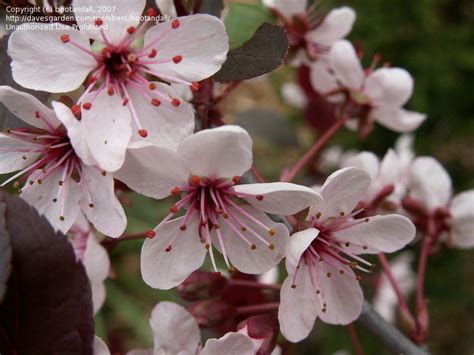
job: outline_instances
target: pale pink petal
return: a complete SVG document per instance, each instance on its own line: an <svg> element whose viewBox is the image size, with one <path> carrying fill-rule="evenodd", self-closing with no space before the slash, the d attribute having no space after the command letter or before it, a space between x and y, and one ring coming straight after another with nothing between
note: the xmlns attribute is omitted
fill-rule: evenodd
<svg viewBox="0 0 474 355"><path fill-rule="evenodd" d="M92 296L93 312L94 315L96 315L102 307L105 301L106 297L106 291L105 286L103 282L91 282L90 284Z"/></svg>
<svg viewBox="0 0 474 355"><path fill-rule="evenodd" d="M146 239L142 247L141 256L141 270L144 281L151 287L161 289L170 289L178 285L194 271L201 267L208 251L200 240L198 232L199 224L199 218L192 218L187 224L187 230L181 231L179 227L182 225L184 216L166 223L156 230L156 236L152 239ZM179 235L172 244L172 249L168 252L165 251L173 237L177 232Z"/></svg>
<svg viewBox="0 0 474 355"><path fill-rule="evenodd" d="M346 40L342 40L335 43L329 53L329 58L331 67L334 72L336 77L344 87L354 90L360 90L365 79L365 75L358 57L354 48L350 42Z"/></svg>
<svg viewBox="0 0 474 355"><path fill-rule="evenodd" d="M376 70L371 74L367 78L364 91L370 99L373 106L383 108L398 108L404 105L412 95L413 89L413 79L409 73L405 70L400 68L381 68Z"/></svg>
<svg viewBox="0 0 474 355"><path fill-rule="evenodd" d="M137 113L142 127L137 127L136 123L132 121L133 132L132 141L145 141L157 146L160 146L175 150L177 149L179 143L186 137L192 134L194 129L194 114L192 105L182 99L178 108L172 105L171 100L179 97L171 86L163 83L155 82L156 87L155 91L159 92L169 98L169 100L165 100L160 97L161 103L158 107L151 104L150 100L143 95L133 90L129 90L131 99L136 108ZM138 133L140 128L146 129L148 133L146 138L141 137Z"/></svg>
<svg viewBox="0 0 474 355"><path fill-rule="evenodd" d="M154 349L158 350L162 349L171 353L177 354L181 351L189 352L191 354L195 354L200 344L200 331L197 322L189 312L183 307L175 303L163 301L157 304L153 310L149 321L153 332L154 344Z"/></svg>
<svg viewBox="0 0 474 355"><path fill-rule="evenodd" d="M356 277L352 269L348 266L341 263L329 256L325 256L325 261L318 263L316 269L316 276L320 282L321 294L321 301L326 304L326 312L319 312L319 316L324 322L332 324L341 324L345 325L350 323L357 319L362 311L363 295L362 290Z"/></svg>
<svg viewBox="0 0 474 355"><path fill-rule="evenodd" d="M286 268L287 272L291 275L295 273L298 266L300 262L302 255L308 248L314 240L319 234L319 230L314 228L310 228L302 231L297 232L291 235L289 242L287 246L285 256L286 256L285 263Z"/></svg>
<svg viewBox="0 0 474 355"><path fill-rule="evenodd" d="M424 203L430 209L438 207L445 207L450 199L452 194L452 183L449 175L441 164L435 159L431 157L418 157L412 163L410 175L410 195Z"/></svg>
<svg viewBox="0 0 474 355"><path fill-rule="evenodd" d="M330 46L337 41L342 39L350 33L356 18L356 13L352 8L346 7L342 7L331 10L323 20L319 26L306 34L306 40L317 43L318 44Z"/></svg>
<svg viewBox="0 0 474 355"><path fill-rule="evenodd" d="M39 156L39 153L33 153L21 151L21 150L34 150L40 148L42 146L31 143L16 139L5 134L0 133L0 152L1 156L0 163L0 174L4 174L23 169L36 161ZM19 149L20 151L14 151Z"/></svg>
<svg viewBox="0 0 474 355"><path fill-rule="evenodd" d="M167 60L163 63L147 65L158 74L162 74L165 81L178 83L182 80L190 82L199 81L211 76L219 70L226 59L227 52L229 48L227 35L222 21L214 16L203 14L197 14L184 17L178 17L179 25L176 29L172 27L173 21L164 22L150 28L146 33L144 39L144 47L150 45L157 50L156 60ZM181 59L177 64L171 59L181 55ZM176 78L174 80L168 77Z"/></svg>
<svg viewBox="0 0 474 355"><path fill-rule="evenodd" d="M452 201L450 210L452 217L451 225L452 231L452 241L454 245L460 248L470 248L474 247L474 190L470 190L461 193L455 196Z"/></svg>
<svg viewBox="0 0 474 355"><path fill-rule="evenodd" d="M258 349L256 349L251 339L247 336L243 334L236 332L229 332L222 337L218 339L209 339L206 343L203 349L201 350L200 355L220 355L224 354L231 355L255 355Z"/></svg>
<svg viewBox="0 0 474 355"><path fill-rule="evenodd" d="M108 173L104 175L98 168L81 165L82 170L81 179L84 179L83 184L83 189L84 193L81 204L83 211L94 226L102 233L111 237L119 237L125 229L127 222L125 213L119 201L116 197L114 191L114 185L113 176Z"/></svg>
<svg viewBox="0 0 474 355"><path fill-rule="evenodd" d="M358 202L362 199L368 188L371 182L369 175L365 172L357 168L348 167L339 170L329 176L325 182L321 190L323 201L311 207L310 215L321 214L320 219L324 220L331 217L336 217L342 214L349 214L356 206Z"/></svg>
<svg viewBox="0 0 474 355"><path fill-rule="evenodd" d="M87 134L86 137L90 152L101 168L107 171L114 171L120 168L124 162L126 150L132 134L130 124L131 117L130 112L127 107L122 105L122 99L117 95L109 95L105 89L93 101L92 106L89 110L83 109L81 121ZM92 93L83 100L87 102Z"/></svg>
<svg viewBox="0 0 474 355"><path fill-rule="evenodd" d="M15 81L24 87L35 90L41 90L55 93L68 92L76 89L83 83L90 71L97 67L97 61L90 55L77 48L70 43L63 43L60 38L64 34L69 35L70 39L86 49L90 49L89 41L80 32L62 24L55 23L49 24L42 23L41 26L48 27L40 30L35 29L36 23L25 23L13 32L9 40L8 53L12 59L12 74Z"/></svg>
<svg viewBox="0 0 474 355"><path fill-rule="evenodd" d="M298 342L306 338L312 330L320 309L320 307L314 287L311 282L307 265L302 262L294 282L297 287L292 288L294 276L290 274L285 280L280 291L280 303L278 316L280 325L281 332L286 339L292 342Z"/></svg>
<svg viewBox="0 0 474 355"><path fill-rule="evenodd" d="M43 118L53 127L55 128L59 126L61 122L56 117L54 111L47 107L32 95L19 91L8 86L0 86L0 101L4 106L16 116L28 124L41 129L52 130L42 119L37 118L38 113Z"/></svg>
<svg viewBox="0 0 474 355"><path fill-rule="evenodd" d="M292 215L321 201L321 197L317 192L310 188L296 184L281 182L273 183L261 183L237 185L233 188L235 192L250 195L241 197L250 204L260 210L269 213L287 215Z"/></svg>
<svg viewBox="0 0 474 355"><path fill-rule="evenodd" d="M88 146L86 137L87 135L83 125L76 118L68 107L63 104L59 102L53 101L52 104L56 115L59 120L63 124L67 131L67 133L75 152L83 162L87 165L97 165L97 163L93 157Z"/></svg>
<svg viewBox="0 0 474 355"><path fill-rule="evenodd" d="M110 265L110 260L108 254L106 250L97 240L94 234L90 233L87 239L86 249L83 262L89 279L93 283L98 283L104 281L107 277L109 273Z"/></svg>
<svg viewBox="0 0 474 355"><path fill-rule="evenodd" d="M158 199L169 196L173 187L187 185L187 180L189 176L189 172L184 169L179 162L179 158L176 152L165 148L150 146L145 146L141 148L132 147L128 149L124 165L118 171L114 172L114 177L120 180L133 190L141 194Z"/></svg>
<svg viewBox="0 0 474 355"><path fill-rule="evenodd" d="M313 88L314 89L322 94L326 94L338 89L339 87L336 78L329 70L328 64L323 61L319 60L312 63L310 67L310 81Z"/></svg>
<svg viewBox="0 0 474 355"><path fill-rule="evenodd" d="M425 120L427 116L421 113L398 108L385 108L374 108L371 112L371 114L378 123L383 126L393 131L401 133L406 132L410 132L418 128L421 124Z"/></svg>
<svg viewBox="0 0 474 355"><path fill-rule="evenodd" d="M156 352L152 349L135 349L128 352L127 351L127 355L169 355L163 352L159 352L161 351ZM172 354L168 354L170 355Z"/></svg>
<svg viewBox="0 0 474 355"><path fill-rule="evenodd" d="M284 224L272 221L265 213L261 212L250 206L241 205L240 207L254 218L264 224L268 228L264 228L254 221L250 219L243 213L232 207L228 209L229 215L234 216L242 223L239 223L231 217L227 219L219 218L220 232L226 252L230 261L239 271L250 274L260 274L269 270L280 262L284 257L286 246L289 240L289 233ZM217 232L213 231L213 245L222 253L222 248L217 237ZM258 233L268 244L264 244L262 241L257 239L250 229ZM243 233L239 227L246 226L247 230ZM269 230L273 228L274 234L270 235ZM252 249L250 244L255 244L256 248ZM273 249L270 248L269 244L273 244ZM234 229L228 224L234 224ZM242 238L245 237L249 243ZM240 233L235 233L237 229Z"/></svg>
<svg viewBox="0 0 474 355"><path fill-rule="evenodd" d="M137 26L139 22L139 18L145 8L146 0L133 0L114 2L107 0L74 0L74 11L78 25L81 26L81 31L88 37L96 40L103 41L98 28L95 25L95 20L99 18L103 20L103 29L109 42L114 45L118 45L124 38L129 36L127 29L131 26Z"/></svg>
<svg viewBox="0 0 474 355"><path fill-rule="evenodd" d="M107 346L103 340L97 336L94 336L93 347L93 355L110 355L110 352Z"/></svg>
<svg viewBox="0 0 474 355"><path fill-rule="evenodd" d="M168 15L172 17L176 17L177 15L174 3L174 0L155 0L157 6L160 11L162 15Z"/></svg>
<svg viewBox="0 0 474 355"><path fill-rule="evenodd" d="M374 153L370 152L361 152L350 156L342 161L341 167L352 167L360 169L366 172L370 177L372 179L376 178L378 174L380 165L380 161L378 157Z"/></svg>
<svg viewBox="0 0 474 355"><path fill-rule="evenodd" d="M287 104L291 106L299 109L303 109L307 105L307 101L306 95L304 91L298 84L294 83L284 83L281 88L281 94L283 99Z"/></svg>
<svg viewBox="0 0 474 355"><path fill-rule="evenodd" d="M217 128L201 131L185 139L178 148L178 154L183 165L190 173L200 176L228 178L235 176L240 176L250 169L253 161L252 154L252 141L248 133L243 128L236 126L228 125Z"/></svg>
<svg viewBox="0 0 474 355"><path fill-rule="evenodd" d="M54 228L64 233L68 231L75 221L80 210L78 207L80 205L81 191L77 182L70 178L65 179L62 186L58 184L63 178L64 168L56 168L45 178L40 185L37 178L43 174L41 170L35 171L29 178L20 195L26 202L37 209L40 214L45 216ZM32 180L32 185L29 184Z"/></svg>
<svg viewBox="0 0 474 355"><path fill-rule="evenodd" d="M360 254L367 253L372 254L381 252L390 253L401 249L414 239L416 231L414 224L407 218L401 215L391 214L392 215L375 216L364 219L354 220L362 223L333 233L336 237L344 243L349 242L351 246L345 248L355 253ZM347 223L353 223L352 220Z"/></svg>
<svg viewBox="0 0 474 355"><path fill-rule="evenodd" d="M290 0L292 1L284 0L262 0L263 4L268 7L276 10L284 16L291 21L292 17L296 15L305 14L308 0Z"/></svg>

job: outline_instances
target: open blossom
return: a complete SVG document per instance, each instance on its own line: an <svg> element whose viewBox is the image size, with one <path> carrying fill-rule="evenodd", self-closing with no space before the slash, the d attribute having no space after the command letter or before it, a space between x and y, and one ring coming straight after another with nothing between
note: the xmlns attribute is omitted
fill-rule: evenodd
<svg viewBox="0 0 474 355"><path fill-rule="evenodd" d="M452 184L450 176L439 162L435 159L431 157L419 157L414 160L411 169L409 190L411 197L421 202L426 209L426 213L434 216L440 230L446 232L448 241L458 248L470 248L474 247L474 190L472 189L452 196Z"/></svg>
<svg viewBox="0 0 474 355"><path fill-rule="evenodd" d="M104 282L109 273L110 267L110 260L107 252L103 246L99 243L91 228L89 223L82 213L81 213L75 223L71 228L69 234L69 240L73 247L77 260L83 263L91 286L93 306L93 311L95 315L100 309L105 301L106 293Z"/></svg>
<svg viewBox="0 0 474 355"><path fill-rule="evenodd" d="M125 230L126 218L124 211L114 193L114 182L111 174L96 167L96 163L85 143L85 132L69 108L59 102L52 102L53 110L47 107L30 95L5 86L0 86L0 101L13 113L27 124L28 128L10 129L0 135L0 173L4 174L19 171L1 185L14 181L18 187L24 182L20 196L47 218L54 228L64 233L68 231L82 211L100 232L112 237L118 237Z"/></svg>
<svg viewBox="0 0 474 355"><path fill-rule="evenodd" d="M226 126L199 132L183 140L176 152L162 147L132 148L128 150L125 164L117 173L117 177L138 193L160 199L172 195L180 198L170 209L170 213L152 230L148 232L149 238L144 242L141 257L142 276L150 286L165 289L177 286L193 271L201 267L208 251L217 272L212 245L221 252L229 269L233 270L233 265L242 272L256 274L268 271L282 259L288 238L288 230L283 224L272 221L264 212L285 215L293 214L309 206L317 196L312 189L289 183L267 183L238 185L240 178L252 166L252 141L247 132L238 126ZM184 215L177 218L178 211L183 211Z"/></svg>
<svg viewBox="0 0 474 355"><path fill-rule="evenodd" d="M371 68L365 71L362 67L356 52L351 43L346 40L342 40L333 45L328 55L328 65L316 62L311 65L311 82L315 90L324 95L330 100L334 99L339 101L343 92L348 101L347 113L350 119L351 125L363 130L366 135L371 128L374 121L396 132L406 132L414 130L425 120L426 116L420 113L406 110L402 108L412 95L413 87L413 80L411 76L406 70L399 68L381 68L374 70L377 60L375 60Z"/></svg>
<svg viewBox="0 0 474 355"><path fill-rule="evenodd" d="M12 73L15 80L24 87L56 93L73 91L84 85L84 91L71 110L81 118L81 123L89 134L84 138L93 156L103 169L114 171L122 165L129 141L145 141L151 144L174 148L182 138L192 133L194 125L194 117L192 106L181 99L169 83L186 84L198 89L197 82L210 76L219 70L226 57L228 49L228 39L222 21L213 16L202 14L176 18L171 21L155 24L152 16L157 14L154 10L147 10L144 23L137 22L145 7L145 0L134 0L116 4L114 14L125 18L118 20L99 12L102 7L112 4L107 0L96 1L74 0L76 15L80 31L64 25L50 24L48 30L34 31L34 23L24 24L10 36L8 52L12 59ZM79 11L90 4L94 11L85 13ZM90 39L95 40L91 46Z"/></svg>
<svg viewBox="0 0 474 355"><path fill-rule="evenodd" d="M191 314L182 307L172 302L160 302L155 307L152 312L150 319L150 325L153 331L154 349L138 350L132 350L126 354L131 355L158 354L220 355L229 354L255 355L258 350L258 346L248 335L243 332L230 332L218 339L213 338L206 341L203 348L201 344L201 337L197 321L193 318Z"/></svg>
<svg viewBox="0 0 474 355"><path fill-rule="evenodd" d="M311 60L317 59L322 55L327 54L331 46L337 41L347 36L351 30L356 17L354 10L348 7L343 7L331 10L326 16L321 16L318 10L316 3L308 7L308 0L263 0L264 5L272 9L278 17L282 19L288 34L289 42L291 47L304 50L306 54L302 56Z"/></svg>
<svg viewBox="0 0 474 355"><path fill-rule="evenodd" d="M348 324L356 319L361 314L363 298L358 276L354 271L369 271L372 265L359 256L359 254L375 254L381 252L393 252L400 249L415 237L415 227L409 219L400 215L373 216L359 219L355 218L362 210L353 211L370 184L370 177L361 170L351 167L336 171L326 181L321 189L321 200L312 206L307 220L310 228L298 232L291 236L286 253L286 267L289 275L282 285L279 313L280 326L283 334L290 341L297 342L307 337L317 318L331 324Z"/></svg>

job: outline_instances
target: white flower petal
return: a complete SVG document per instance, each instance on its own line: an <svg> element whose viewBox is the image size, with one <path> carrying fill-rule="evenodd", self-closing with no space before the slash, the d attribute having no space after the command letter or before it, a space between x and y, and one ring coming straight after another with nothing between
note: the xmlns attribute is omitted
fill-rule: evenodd
<svg viewBox="0 0 474 355"><path fill-rule="evenodd" d="M74 11L78 25L81 26L81 31L90 38L101 41L103 41L99 29L95 24L96 19L103 19L103 30L109 42L114 45L118 45L124 38L129 36L127 29L132 26L136 27L139 23L139 19L145 7L146 0L133 0L113 2L112 3L108 0L74 0ZM92 11L88 8L91 7Z"/></svg>
<svg viewBox="0 0 474 355"><path fill-rule="evenodd" d="M446 206L452 194L452 183L449 175L441 164L435 159L431 157L418 157L412 163L410 175L410 195L415 198L421 200L430 209Z"/></svg>
<svg viewBox="0 0 474 355"><path fill-rule="evenodd" d="M315 215L321 212L321 221L331 217L336 217L342 214L349 214L356 206L358 202L362 199L368 188L371 182L369 175L365 172L357 168L348 167L339 170L330 175L326 180L321 190L323 201L311 207L310 215Z"/></svg>
<svg viewBox="0 0 474 355"><path fill-rule="evenodd" d="M90 195L86 193L83 197L81 205L83 211L94 226L102 233L113 238L118 237L124 232L127 222L125 213L119 201L116 197L114 191L114 186L113 175L106 173L105 177L100 170L94 167L82 165L82 172L81 179L84 179L83 183L87 185L86 190Z"/></svg>
<svg viewBox="0 0 474 355"><path fill-rule="evenodd" d="M234 176L241 176L252 167L252 141L248 133L243 128L236 126L229 125L217 128L201 131L185 139L178 148L178 155L183 166L192 174L214 178L231 178Z"/></svg>
<svg viewBox="0 0 474 355"><path fill-rule="evenodd" d="M40 119L36 117L36 113L38 112L42 118L46 119L47 121L52 127L57 128L61 122L56 117L53 110L47 107L32 95L19 91L8 86L0 86L0 101L4 106L16 116L28 124L41 129L51 130L51 128Z"/></svg>
<svg viewBox="0 0 474 355"><path fill-rule="evenodd" d="M42 171L38 170L31 174L20 196L29 204L37 209L40 214L44 215L55 229L65 233L68 231L75 221L80 210L78 207L80 203L81 195L81 191L77 182L68 177L60 187L59 183L63 178L64 168L58 168L53 171L43 180L41 184L37 183L38 176L42 176ZM30 181L33 181L33 185L30 185ZM61 220L60 216L64 217L64 220ZM54 198L58 201L53 202Z"/></svg>
<svg viewBox="0 0 474 355"><path fill-rule="evenodd" d="M91 282L90 287L91 287L92 299L93 309L93 313L95 316L102 307L105 301L106 297L106 291L105 286L103 282Z"/></svg>
<svg viewBox="0 0 474 355"><path fill-rule="evenodd" d="M413 223L407 218L401 215L392 214L390 215L368 217L369 222L363 222L363 219L356 220L362 223L346 229L333 233L340 241L351 243L350 247L343 247L357 254L361 254L366 253L373 254L381 252L390 253L399 250L415 238L416 229ZM352 221L347 222L352 224Z"/></svg>
<svg viewBox="0 0 474 355"><path fill-rule="evenodd" d="M306 40L317 43L318 44L330 46L338 40L342 39L350 33L356 18L356 13L352 8L346 7L342 7L331 10L323 20L319 26L306 34Z"/></svg>
<svg viewBox="0 0 474 355"><path fill-rule="evenodd" d="M75 152L83 162L87 165L97 165L97 163L93 157L91 153L86 139L87 135L83 125L76 118L68 107L61 103L53 101L52 104L56 115L59 120L63 124L67 131L67 133Z"/></svg>
<svg viewBox="0 0 474 355"><path fill-rule="evenodd" d="M86 49L90 49L89 40L78 31L62 24L54 23L41 25L49 27L41 30L35 29L36 23L25 23L13 32L9 40L8 53L12 59L12 74L15 81L24 87L35 90L39 90L56 93L67 92L77 89L83 82L91 70L97 66L97 61L90 55L82 51L69 43L63 43L60 38L63 34L69 35L70 39Z"/></svg>
<svg viewBox="0 0 474 355"><path fill-rule="evenodd" d="M177 153L171 150L165 148L152 146L146 146L142 148L129 148L127 152L125 162L121 168L114 173L114 177L120 180L133 190L141 194L158 199L164 198L170 195L173 187L187 185L187 180L190 174L181 166Z"/></svg>
<svg viewBox="0 0 474 355"><path fill-rule="evenodd" d="M354 155L350 155L348 158L344 159L342 163L341 162L341 167L352 167L360 169L366 172L370 177L372 179L376 178L378 174L380 165L380 161L378 157L373 153L364 151Z"/></svg>
<svg viewBox="0 0 474 355"><path fill-rule="evenodd" d="M345 325L350 323L357 319L362 311L363 293L355 274L350 267L339 262L329 256L325 256L325 261L318 263L316 269L317 277L320 283L322 303L326 303L326 312L320 312L319 316L324 322L332 324L341 324ZM340 272L342 269L343 273Z"/></svg>
<svg viewBox="0 0 474 355"><path fill-rule="evenodd" d="M460 248L470 248L474 247L474 190L470 190L461 193L455 196L452 201L450 210L451 210L452 219L451 223L452 233L452 240L454 245Z"/></svg>
<svg viewBox="0 0 474 355"><path fill-rule="evenodd" d="M292 235L291 236L285 252L286 259L285 260L285 264L288 274L294 274L298 266L301 259L302 255L308 248L314 240L319 234L319 230L313 228L309 228L302 231L297 232Z"/></svg>
<svg viewBox="0 0 474 355"><path fill-rule="evenodd" d="M174 4L174 0L155 0L157 6L160 11L162 15L168 15L172 17L176 17L177 16L176 9Z"/></svg>
<svg viewBox="0 0 474 355"><path fill-rule="evenodd" d="M371 112L371 114L379 124L393 131L401 133L406 132L410 132L418 128L421 124L425 120L427 116L421 113L398 108L374 108Z"/></svg>
<svg viewBox="0 0 474 355"><path fill-rule="evenodd" d="M163 74L162 80L179 83L181 79L190 82L200 81L213 75L219 70L226 59L227 52L229 48L227 35L222 21L214 16L203 14L197 14L174 19L179 22L179 27L172 29L172 21L160 23L152 27L145 33L144 42L145 47L149 45L157 50L156 60L169 60L165 63L148 65L153 71ZM171 59L177 56L182 56L181 62L176 63Z"/></svg>
<svg viewBox="0 0 474 355"><path fill-rule="evenodd" d="M260 274L269 270L280 262L284 256L289 234L288 229L281 223L277 223L271 220L265 213L261 212L250 206L239 206L250 215L268 227L265 229L250 219L243 213L232 207L228 209L229 214L236 217L241 223L238 222L231 217L227 219L219 218L220 231L226 252L230 261L239 271L250 274ZM271 249L251 233L250 229L254 230L268 243L273 245L275 249ZM217 238L217 234L214 230L212 234L214 246L222 253L222 248ZM251 245L243 240L242 235L251 243L255 244L256 249L251 249ZM240 229L241 226L246 226L247 230L243 233ZM271 236L268 230L272 228L275 234ZM234 226L234 229L229 225L231 222ZM239 234L234 231L238 230Z"/></svg>
<svg viewBox="0 0 474 355"><path fill-rule="evenodd" d="M317 192L310 188L295 184L283 182L276 182L272 183L261 183L237 185L233 187L235 192L251 195L242 197L250 204L260 210L269 213L287 215L292 215L321 201L321 197Z"/></svg>
<svg viewBox="0 0 474 355"><path fill-rule="evenodd" d="M337 78L344 87L354 90L360 90L365 79L365 75L358 57L354 48L350 42L346 40L342 40L335 43L329 53L329 58L330 64Z"/></svg>
<svg viewBox="0 0 474 355"><path fill-rule="evenodd" d="M329 70L328 63L321 60L317 60L319 61L312 62L310 66L310 81L312 86L314 90L322 94L326 94L335 90L339 88L336 78Z"/></svg>
<svg viewBox="0 0 474 355"><path fill-rule="evenodd" d="M40 148L41 146L31 143L16 139L5 134L0 133L0 152L1 156L0 163L0 174L4 174L23 169L35 162L40 155L39 153L19 152L14 150L34 150Z"/></svg>
<svg viewBox="0 0 474 355"><path fill-rule="evenodd" d="M153 332L154 344L155 351L161 349L177 354L181 351L189 352L189 354L194 354L198 348L200 341L200 332L197 322L189 312L183 307L174 303L164 301L157 304L153 310L149 321Z"/></svg>
<svg viewBox="0 0 474 355"><path fill-rule="evenodd" d="M365 85L365 91L374 106L382 108L397 108L403 106L411 96L413 91L413 79L409 73L405 70L400 68L381 68L376 70L368 76Z"/></svg>
<svg viewBox="0 0 474 355"><path fill-rule="evenodd" d="M88 277L91 281L96 283L104 281L107 277L109 273L110 265L110 260L108 254L106 250L97 240L94 234L91 232L88 236L87 241L86 248L84 256L84 264Z"/></svg>
<svg viewBox="0 0 474 355"><path fill-rule="evenodd" d="M219 355L223 354L234 355L255 355L257 350L254 345L251 339L247 336L243 334L236 332L229 332L222 337L218 339L209 339L206 343L203 349L201 350L200 355Z"/></svg>
<svg viewBox="0 0 474 355"><path fill-rule="evenodd" d="M160 96L161 104L157 107L151 104L150 100L136 90L130 89L130 98L135 106L141 125L147 130L148 135L145 139L138 134L139 129L136 125L134 121L132 121L133 132L132 141L144 141L149 142L154 145L176 150L180 142L186 137L192 134L194 129L194 112L191 104L181 99L180 105L177 108L170 103L173 98L179 98L179 96L170 85L162 83L155 82L156 87L155 91L159 92L169 98L169 100L163 100Z"/></svg>
<svg viewBox="0 0 474 355"><path fill-rule="evenodd" d="M109 95L105 89L93 100L92 107L88 110L82 109L82 122L84 129L87 133L86 137L90 152L101 168L107 171L114 171L120 168L124 162L126 150L130 140L132 133L130 125L131 117L130 113L127 107L122 105L122 99L117 95ZM94 94L90 94L83 100L88 103L88 98Z"/></svg>
<svg viewBox="0 0 474 355"><path fill-rule="evenodd" d="M156 232L156 236L152 239L146 239L142 247L141 258L141 270L144 281L151 287L166 290L177 286L189 276L194 271L201 267L208 251L200 240L198 232L199 224L199 218L192 218L187 224L187 229L181 232L179 228L182 224L184 216L163 224ZM179 232L180 234L173 243L172 248L169 252L165 251L174 235Z"/></svg>
<svg viewBox="0 0 474 355"><path fill-rule="evenodd" d="M280 328L282 333L286 339L292 342L298 342L306 338L312 330L319 312L320 307L314 287L311 282L308 269L306 264L302 262L295 281L296 288L292 288L293 282L293 275L290 274L285 280L282 286L280 294L280 303L278 316L280 324Z"/></svg>
<svg viewBox="0 0 474 355"><path fill-rule="evenodd" d="M284 101L289 105L299 109L303 109L307 104L307 100L306 95L304 91L298 84L294 83L284 83L281 88L281 94Z"/></svg>
<svg viewBox="0 0 474 355"><path fill-rule="evenodd" d="M94 336L93 347L93 355L110 355L110 352L107 346L103 340L97 336Z"/></svg>

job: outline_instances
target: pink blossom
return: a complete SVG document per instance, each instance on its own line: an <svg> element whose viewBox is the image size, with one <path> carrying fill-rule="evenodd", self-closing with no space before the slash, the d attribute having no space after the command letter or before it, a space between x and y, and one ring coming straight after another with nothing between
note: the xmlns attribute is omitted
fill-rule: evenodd
<svg viewBox="0 0 474 355"><path fill-rule="evenodd" d="M128 151L125 164L117 173L118 178L134 190L144 195L160 199L173 195L180 198L170 209L169 215L151 231L142 248L141 261L142 276L150 286L165 289L177 286L193 271L201 267L208 251L214 268L217 272L212 245L221 252L228 267L232 271L231 263L240 271L253 274L263 273L279 263L283 256L288 237L288 230L283 224L274 222L264 213L291 215L307 207L318 197L310 188L288 183L268 183L237 185L241 176L252 167L252 140L246 131L236 126L226 126L199 132L183 140L176 151L158 147L132 148ZM184 211L184 216L176 217L177 211Z"/></svg>
<svg viewBox="0 0 474 355"><path fill-rule="evenodd" d="M17 180L14 184L19 187L21 181L25 181L20 196L47 218L54 228L64 233L68 231L82 211L98 230L111 237L118 237L124 231L126 224L126 216L114 193L114 182L111 174L99 169L84 139L85 131L67 106L61 103L52 101L53 110L47 107L30 95L5 86L0 86L0 100L8 109L30 127L24 128L12 129L0 134L0 148L2 155L0 166L0 173L9 173L21 170L2 184Z"/></svg>
<svg viewBox="0 0 474 355"><path fill-rule="evenodd" d="M361 211L353 211L370 184L370 177L364 171L354 168L346 168L337 171L328 177L321 189L321 200L312 206L308 218L309 228L298 232L291 236L286 253L286 267L289 275L282 285L279 313L280 326L283 334L290 341L297 342L307 337L317 317L329 324L349 324L359 316L362 308L363 295L355 271L369 271L372 265L360 257L359 254L375 254L381 252L393 252L400 249L415 237L415 227L408 218L398 215L373 216L359 219L355 218Z"/></svg>

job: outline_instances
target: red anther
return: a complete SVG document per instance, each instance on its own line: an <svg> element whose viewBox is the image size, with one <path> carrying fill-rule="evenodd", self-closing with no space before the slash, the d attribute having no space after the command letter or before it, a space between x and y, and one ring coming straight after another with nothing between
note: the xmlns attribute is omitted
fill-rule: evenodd
<svg viewBox="0 0 474 355"><path fill-rule="evenodd" d="M171 101L171 105L175 106L173 107L178 107L180 104L181 103L179 99L175 98L174 97Z"/></svg>
<svg viewBox="0 0 474 355"><path fill-rule="evenodd" d="M153 230L147 230L149 231L145 231L147 232L145 233L147 237L151 239L155 237L156 236L156 232Z"/></svg>
<svg viewBox="0 0 474 355"><path fill-rule="evenodd" d="M185 231L187 228L187 226L186 225L182 225L179 227L181 231Z"/></svg>
<svg viewBox="0 0 474 355"><path fill-rule="evenodd" d="M35 112L35 117L38 118L40 118L40 112L38 111Z"/></svg>
<svg viewBox="0 0 474 355"><path fill-rule="evenodd" d="M155 98L154 97L151 101L151 104L158 107L159 105L160 107L161 101L159 99Z"/></svg>
<svg viewBox="0 0 474 355"><path fill-rule="evenodd" d="M194 175L190 176L189 180L189 184L193 186L197 186L196 187L200 185L200 179L197 175Z"/></svg>
<svg viewBox="0 0 474 355"><path fill-rule="evenodd" d="M148 135L148 133L146 129L140 129L138 132L141 137L146 138Z"/></svg>
<svg viewBox="0 0 474 355"><path fill-rule="evenodd" d="M145 15L151 17L156 17L157 15L157 11L153 8L149 8L148 10L147 8Z"/></svg>
<svg viewBox="0 0 474 355"><path fill-rule="evenodd" d="M238 184L240 181L240 176L236 176L232 177L232 179L233 183Z"/></svg>
<svg viewBox="0 0 474 355"><path fill-rule="evenodd" d="M171 24L173 29L177 29L180 25L180 21L178 19L174 19L172 22L172 24Z"/></svg>
<svg viewBox="0 0 474 355"><path fill-rule="evenodd" d="M110 96L114 95L114 88L111 86L110 86L107 91L108 95Z"/></svg>
<svg viewBox="0 0 474 355"><path fill-rule="evenodd" d="M70 41L70 36L66 34L64 34L60 36L60 40L64 43L66 43Z"/></svg>
<svg viewBox="0 0 474 355"><path fill-rule="evenodd" d="M128 104L129 100L126 96L123 100L122 105L125 106Z"/></svg>
<svg viewBox="0 0 474 355"><path fill-rule="evenodd" d="M89 78L89 82L90 84L94 83L98 80L97 77L93 76Z"/></svg>
<svg viewBox="0 0 474 355"><path fill-rule="evenodd" d="M170 210L170 212L174 214L175 213L177 213L178 209L176 206L172 206L169 210Z"/></svg>
<svg viewBox="0 0 474 355"><path fill-rule="evenodd" d="M149 83L148 88L151 90L155 90L156 88L156 84L152 83Z"/></svg>
<svg viewBox="0 0 474 355"><path fill-rule="evenodd" d="M172 247L170 244L165 250L166 252L170 252L172 248Z"/></svg>
<svg viewBox="0 0 474 355"><path fill-rule="evenodd" d="M183 58L181 55L177 55L172 58L173 62L177 64L181 62Z"/></svg>
<svg viewBox="0 0 474 355"><path fill-rule="evenodd" d="M81 113L81 110L80 105L74 104L71 108L72 113L77 117L79 117Z"/></svg>
<svg viewBox="0 0 474 355"><path fill-rule="evenodd" d="M103 20L99 18L98 17L95 21L95 25L98 27L99 27L103 25Z"/></svg>
<svg viewBox="0 0 474 355"><path fill-rule="evenodd" d="M181 191L180 191L179 187L176 186L172 188L171 193L173 196L177 196L179 195Z"/></svg>
<svg viewBox="0 0 474 355"><path fill-rule="evenodd" d="M157 54L157 50L153 48L148 55L149 58L154 58Z"/></svg>
<svg viewBox="0 0 474 355"><path fill-rule="evenodd" d="M191 90L196 91L198 91L200 88L200 84L197 82L193 82L191 85Z"/></svg>
<svg viewBox="0 0 474 355"><path fill-rule="evenodd" d="M83 104L82 107L87 110L88 110L92 107L92 103L88 102L87 102Z"/></svg>
<svg viewBox="0 0 474 355"><path fill-rule="evenodd" d="M264 198L264 196L262 195L256 195L255 197L258 201L262 201Z"/></svg>
<svg viewBox="0 0 474 355"><path fill-rule="evenodd" d="M129 34L133 34L136 30L137 29L133 26L131 26L127 28L127 31Z"/></svg>

